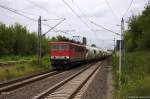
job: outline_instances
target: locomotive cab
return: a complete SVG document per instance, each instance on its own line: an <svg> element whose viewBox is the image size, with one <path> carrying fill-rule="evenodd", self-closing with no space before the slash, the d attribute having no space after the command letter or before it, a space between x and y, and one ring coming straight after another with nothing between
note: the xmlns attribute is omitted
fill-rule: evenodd
<svg viewBox="0 0 150 99"><path fill-rule="evenodd" d="M69 45L65 43L53 42L51 43L50 44L50 53L51 57L50 58L52 66L53 65L58 66L62 65L60 66L65 65L69 63Z"/></svg>
<svg viewBox="0 0 150 99"><path fill-rule="evenodd" d="M74 64L79 64L83 62L84 60L85 62L85 59L86 49L84 45L73 43L69 42L65 42L60 41L56 42L49 42L50 49L49 53L50 51L50 57L51 63L54 68L68 68L66 67L71 68L69 67L76 65Z"/></svg>

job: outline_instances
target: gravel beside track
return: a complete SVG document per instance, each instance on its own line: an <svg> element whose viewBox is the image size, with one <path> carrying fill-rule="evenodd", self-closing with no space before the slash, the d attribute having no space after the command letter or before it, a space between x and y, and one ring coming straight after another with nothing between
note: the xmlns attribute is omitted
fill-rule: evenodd
<svg viewBox="0 0 150 99"><path fill-rule="evenodd" d="M97 74L92 81L92 83L89 83L91 84L84 86L87 88L85 89L81 89L80 93L77 94L81 96L79 97L81 98L77 97L74 99L112 99L113 95L113 89L112 85L113 87L112 82L113 84L112 80L111 67L110 59L106 59L108 60L105 60L103 64L101 69L99 70ZM82 91L85 90L84 92Z"/></svg>
<svg viewBox="0 0 150 99"><path fill-rule="evenodd" d="M103 64L100 65L102 66L95 71L95 72L84 85L76 94L73 99L81 99L81 98L87 90L90 85L94 80L94 79L101 69L102 67L103 69L102 65L103 67Z"/></svg>
<svg viewBox="0 0 150 99"><path fill-rule="evenodd" d="M37 81L33 83L31 83L15 90L8 92L4 92L4 93L0 95L0 99L30 99L34 96L35 96L40 93L49 88L53 86L59 82L63 80L69 76L75 73L81 69L82 68L86 68L84 67L88 65L86 65L81 67L80 67L70 70L64 72L50 77Z"/></svg>

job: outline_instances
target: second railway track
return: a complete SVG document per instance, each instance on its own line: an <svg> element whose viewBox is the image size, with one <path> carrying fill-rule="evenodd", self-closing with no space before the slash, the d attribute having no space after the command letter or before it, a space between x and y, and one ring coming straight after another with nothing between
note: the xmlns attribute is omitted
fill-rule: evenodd
<svg viewBox="0 0 150 99"><path fill-rule="evenodd" d="M45 72L37 74L30 76L29 76L22 78L10 81L2 83L0 83L0 93L3 93L14 90L22 86L25 86L27 84L40 80L50 76L56 75L57 74L61 72L59 71L51 71L49 72Z"/></svg>

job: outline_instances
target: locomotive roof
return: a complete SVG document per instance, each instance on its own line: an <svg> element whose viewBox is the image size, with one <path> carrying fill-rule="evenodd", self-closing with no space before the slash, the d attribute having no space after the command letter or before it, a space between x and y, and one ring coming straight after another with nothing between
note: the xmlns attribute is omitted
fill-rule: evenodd
<svg viewBox="0 0 150 99"><path fill-rule="evenodd" d="M52 41L51 43L51 41L48 43L57 44L70 44L74 45L81 46L85 47L85 45L72 42L59 41Z"/></svg>

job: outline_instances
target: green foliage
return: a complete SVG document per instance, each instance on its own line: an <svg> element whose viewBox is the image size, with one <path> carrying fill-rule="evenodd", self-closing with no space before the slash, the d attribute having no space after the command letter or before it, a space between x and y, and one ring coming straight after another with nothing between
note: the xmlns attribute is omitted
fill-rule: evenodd
<svg viewBox="0 0 150 99"><path fill-rule="evenodd" d="M118 65L119 61L119 58L115 55L117 54L114 54L112 59L113 73L114 77L115 76L113 84L117 90L118 88L118 79L119 81L118 77L119 79L118 69L119 63Z"/></svg>
<svg viewBox="0 0 150 99"><path fill-rule="evenodd" d="M8 26L4 25L6 24L0 23L0 56L11 55L17 55L21 56L30 55L35 55L37 52L37 45L38 43L37 44L38 38L37 33L30 33L26 28L21 25L16 23L15 25ZM43 54L46 54L48 50L48 40L44 37L43 36L42 42Z"/></svg>
<svg viewBox="0 0 150 99"><path fill-rule="evenodd" d="M70 41L69 38L68 38L64 36L59 35L55 37L53 37L48 41Z"/></svg>
<svg viewBox="0 0 150 99"><path fill-rule="evenodd" d="M42 67L40 64L40 66L37 64L37 60L35 59L34 58L31 62L27 63L17 64L13 66L4 67L0 67L0 81L3 80L7 80L14 79L16 78L25 76L40 72L45 71L47 71L51 69L51 65L49 60L49 56L47 55L48 56L44 56L42 60Z"/></svg>
<svg viewBox="0 0 150 99"><path fill-rule="evenodd" d="M35 56L14 56L10 55L12 56L1 56L0 58L0 62L4 62L13 61L17 61L28 60L32 60L36 58Z"/></svg>
<svg viewBox="0 0 150 99"><path fill-rule="evenodd" d="M115 99L126 99L126 97L131 96L150 96L150 83L149 85L150 81L150 60L149 62L150 58L150 53L148 52L134 52L130 53L126 53L126 58L125 56L126 61L124 66L122 68L122 78L121 76L122 85L119 90L116 90L116 96ZM116 68L113 67L113 71L116 72L117 72L118 68L114 67ZM116 80L117 78L117 73L115 73L116 75L115 74L115 78ZM117 84L117 79L115 82L115 84ZM118 89L119 88L115 86L116 89Z"/></svg>
<svg viewBox="0 0 150 99"><path fill-rule="evenodd" d="M33 59L31 62L32 67L33 66L36 66L41 67L46 70L50 70L51 69L51 65L49 55L44 55L46 56L42 57L42 63L40 64L38 64L37 59Z"/></svg>
<svg viewBox="0 0 150 99"><path fill-rule="evenodd" d="M149 29L150 23L150 3L148 3L145 8L145 9L141 15L136 16L132 16L129 20L129 28L126 32L125 37L126 50L132 52L130 51L144 50L148 50L146 51L150 50L150 27Z"/></svg>

